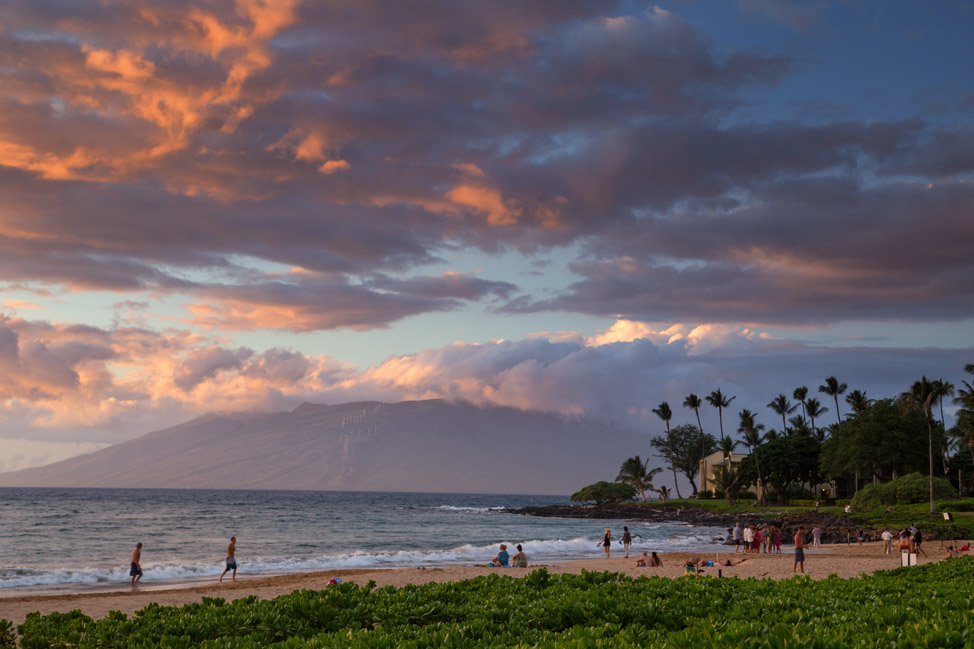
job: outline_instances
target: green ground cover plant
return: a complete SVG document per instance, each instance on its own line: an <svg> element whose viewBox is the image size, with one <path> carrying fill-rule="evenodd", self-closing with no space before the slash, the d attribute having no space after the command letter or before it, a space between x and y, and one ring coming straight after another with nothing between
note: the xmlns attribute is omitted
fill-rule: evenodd
<svg viewBox="0 0 974 649"><path fill-rule="evenodd" d="M553 576L541 568L523 578L495 575L460 582L391 588L347 584L320 591L303 591L264 601L251 597L229 602L217 598L181 607L148 606L130 618L118 612L98 621L76 612L43 616L34 613L17 629L20 644L24 649L156 647L160 649L217 649L270 647L289 649L345 647L358 648L616 647L709 648L740 646L767 648L895 647L899 649L974 646L974 558L965 558L846 580L831 577L821 581L799 578L778 582L768 580L632 578L618 574L598 572Z"/></svg>

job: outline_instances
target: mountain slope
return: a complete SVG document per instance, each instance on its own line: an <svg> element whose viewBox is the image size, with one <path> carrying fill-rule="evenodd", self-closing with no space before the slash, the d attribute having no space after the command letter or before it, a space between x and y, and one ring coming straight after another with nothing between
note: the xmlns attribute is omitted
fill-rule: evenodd
<svg viewBox="0 0 974 649"><path fill-rule="evenodd" d="M484 408L435 400L396 403L362 402L332 406L304 404L292 411L254 415L208 415L97 451L50 465L0 475L0 486L146 487L473 492L494 493L568 493L597 480L611 480L627 456L648 452L646 437L583 421L501 407Z"/></svg>

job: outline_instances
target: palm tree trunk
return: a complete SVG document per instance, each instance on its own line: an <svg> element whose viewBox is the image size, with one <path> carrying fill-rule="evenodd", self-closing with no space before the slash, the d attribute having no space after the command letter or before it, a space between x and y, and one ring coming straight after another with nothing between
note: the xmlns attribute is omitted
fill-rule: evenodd
<svg viewBox="0 0 974 649"><path fill-rule="evenodd" d="M724 438L724 436L722 424L722 408L718 408L719 416L719 423L721 436L722 442Z"/></svg>
<svg viewBox="0 0 974 649"><path fill-rule="evenodd" d="M754 447L753 451L755 458L755 463L757 471L760 493L760 501L762 506L766 505L764 490L764 485L760 469L760 466L757 455L757 447ZM781 498L781 494L779 494L779 499Z"/></svg>
<svg viewBox="0 0 974 649"><path fill-rule="evenodd" d="M699 415L699 409L695 408L696 417L698 421L698 429L701 435L701 461L703 460L706 454L705 451L705 439L703 433L701 421Z"/></svg>
<svg viewBox="0 0 974 649"><path fill-rule="evenodd" d="M928 409L927 413L928 427L928 445L929 467L929 488L930 510L931 514L935 513L935 509L933 485L933 475L932 434L932 415Z"/></svg>
<svg viewBox="0 0 974 649"><path fill-rule="evenodd" d="M841 426L841 416L839 410L838 393L833 394L835 402L837 418L839 426Z"/></svg>
<svg viewBox="0 0 974 649"><path fill-rule="evenodd" d="M669 451L671 467L674 479L674 486L679 500L682 499L679 488L673 453L672 438L670 432L669 420L666 422L669 447Z"/></svg>
<svg viewBox="0 0 974 649"><path fill-rule="evenodd" d="M943 438L941 448L942 462L944 474L946 477L948 472L946 455L947 451L947 430L945 424L943 409L943 396L940 399L940 409Z"/></svg>

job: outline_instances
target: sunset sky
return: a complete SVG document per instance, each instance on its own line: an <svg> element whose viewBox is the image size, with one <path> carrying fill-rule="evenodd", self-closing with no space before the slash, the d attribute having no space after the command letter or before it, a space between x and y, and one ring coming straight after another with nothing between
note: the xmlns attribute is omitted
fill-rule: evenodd
<svg viewBox="0 0 974 649"><path fill-rule="evenodd" d="M974 4L961 2L739 0L735 2L408 1L170 0L166 2L11 0L0 4L0 471L36 465L130 438L208 412L289 409L301 403L446 397L591 417L657 435L663 428L650 409L668 399L680 424L693 418L682 399L720 387L772 428L777 418L764 404L802 384L815 389L830 374L873 397L893 396L922 375L960 383L963 365L974 361ZM703 428L716 433L716 411L706 409Z"/></svg>

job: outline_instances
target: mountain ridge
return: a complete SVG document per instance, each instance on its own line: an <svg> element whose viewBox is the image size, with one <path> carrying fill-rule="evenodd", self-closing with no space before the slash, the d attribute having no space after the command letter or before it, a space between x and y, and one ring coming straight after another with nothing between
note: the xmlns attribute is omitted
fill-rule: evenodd
<svg viewBox="0 0 974 649"><path fill-rule="evenodd" d="M306 402L289 411L258 413L207 413L181 424L49 465L0 474L0 486L292 489L328 490L566 494L596 480L613 479L624 459L639 452L645 437L582 419L499 406L480 407L467 403L435 399L392 403L365 401L331 405Z"/></svg>

